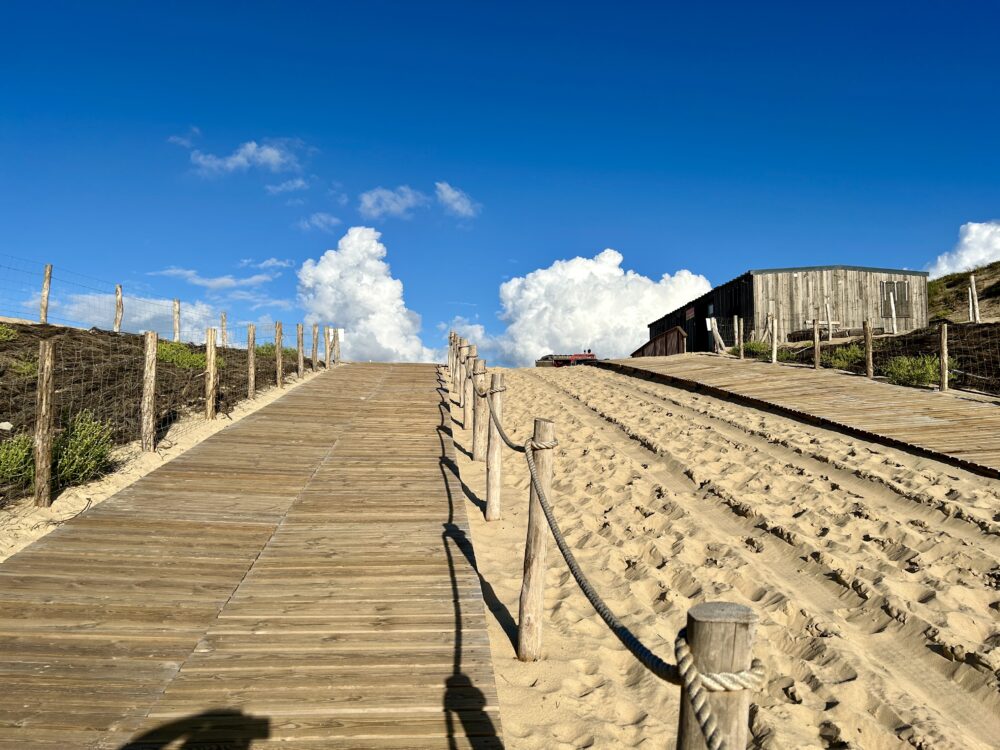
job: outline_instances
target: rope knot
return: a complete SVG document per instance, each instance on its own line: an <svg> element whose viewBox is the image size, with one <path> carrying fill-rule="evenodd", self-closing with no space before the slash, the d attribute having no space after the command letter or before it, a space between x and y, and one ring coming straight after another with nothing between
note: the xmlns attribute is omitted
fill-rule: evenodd
<svg viewBox="0 0 1000 750"><path fill-rule="evenodd" d="M526 442L526 447L529 447L532 451L539 450L553 449L559 445L558 440L546 441L538 441L533 438L529 438Z"/></svg>

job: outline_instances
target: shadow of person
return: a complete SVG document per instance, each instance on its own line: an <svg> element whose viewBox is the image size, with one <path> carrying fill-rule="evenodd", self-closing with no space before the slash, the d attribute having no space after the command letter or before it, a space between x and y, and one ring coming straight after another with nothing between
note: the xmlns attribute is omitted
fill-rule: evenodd
<svg viewBox="0 0 1000 750"><path fill-rule="evenodd" d="M238 710L224 709L214 709L186 717L159 726L121 746L118 750L164 750L169 745L172 750L249 750L253 740L270 738L270 722L268 718L249 715ZM182 745L173 744L180 740Z"/></svg>
<svg viewBox="0 0 1000 750"><path fill-rule="evenodd" d="M444 699L444 706L448 731L449 747L455 747L454 737L459 736L467 740L470 747L476 750L492 750L503 747L492 720L485 711L487 702L484 694L475 686L465 673L456 673L447 678ZM461 734L456 734L453 717L457 716L461 725Z"/></svg>

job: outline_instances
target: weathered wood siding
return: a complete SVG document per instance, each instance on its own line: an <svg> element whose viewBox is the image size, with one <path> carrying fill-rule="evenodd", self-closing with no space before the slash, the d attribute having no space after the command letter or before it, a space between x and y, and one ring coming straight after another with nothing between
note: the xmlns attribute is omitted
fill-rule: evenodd
<svg viewBox="0 0 1000 750"><path fill-rule="evenodd" d="M715 317L718 321L722 335L727 344L735 342L732 330L732 317L737 314L747 320L746 328L748 333L754 314L754 295L753 280L749 272L714 289L649 325L650 341L674 327L679 327L687 334L687 351L712 351L712 336L706 325L706 318Z"/></svg>

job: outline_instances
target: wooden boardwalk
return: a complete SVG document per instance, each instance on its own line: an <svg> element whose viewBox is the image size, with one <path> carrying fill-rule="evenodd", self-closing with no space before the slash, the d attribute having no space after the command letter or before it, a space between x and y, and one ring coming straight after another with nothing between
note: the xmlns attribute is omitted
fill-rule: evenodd
<svg viewBox="0 0 1000 750"><path fill-rule="evenodd" d="M952 463L988 476L1000 476L1000 401L957 391L942 392L897 386L828 369L815 370L811 368L700 354L689 354L669 357L647 357L601 362L600 366L631 374L650 377L679 386L735 398L749 404L773 410Z"/></svg>
<svg viewBox="0 0 1000 750"><path fill-rule="evenodd" d="M452 472L454 453L433 365L347 365L321 375L213 437L0 564L0 748L118 749L279 747L283 750L499 748L501 731L482 593L470 546L460 484Z"/></svg>

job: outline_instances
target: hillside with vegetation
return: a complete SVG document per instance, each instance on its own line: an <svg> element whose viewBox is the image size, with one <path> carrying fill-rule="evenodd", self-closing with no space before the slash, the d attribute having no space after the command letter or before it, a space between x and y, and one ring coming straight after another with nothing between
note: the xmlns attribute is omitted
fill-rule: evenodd
<svg viewBox="0 0 1000 750"><path fill-rule="evenodd" d="M968 283L970 273L975 273L981 318L985 321L1000 320L1000 260L969 272L962 272L951 274L929 281L928 286L930 321L947 320L953 322L967 322L969 318L968 313Z"/></svg>

